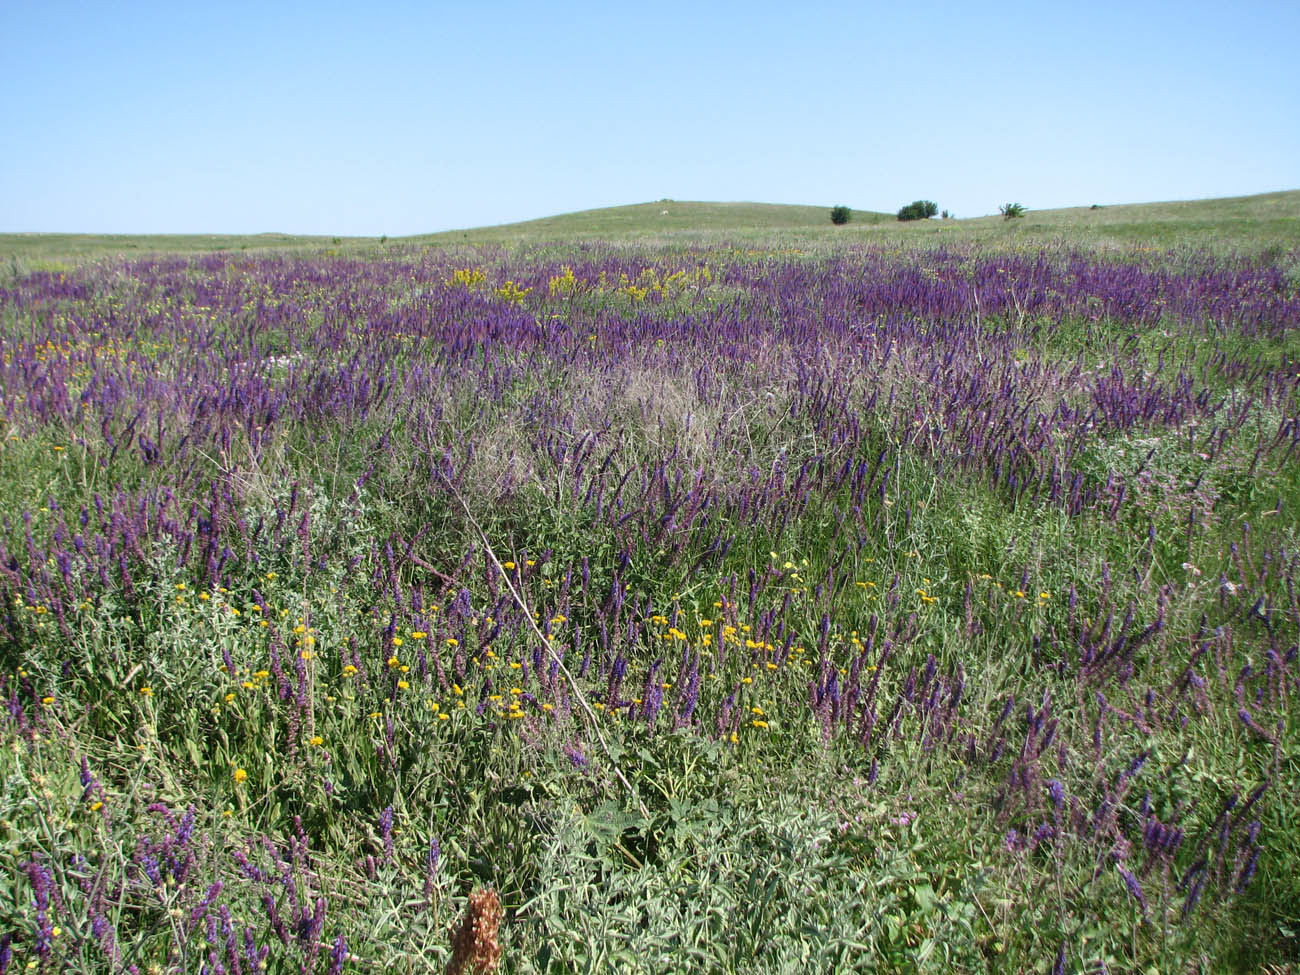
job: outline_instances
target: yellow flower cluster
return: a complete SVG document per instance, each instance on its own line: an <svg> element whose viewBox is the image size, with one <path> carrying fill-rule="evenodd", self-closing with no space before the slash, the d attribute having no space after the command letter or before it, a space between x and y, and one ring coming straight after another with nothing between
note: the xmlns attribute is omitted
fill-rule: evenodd
<svg viewBox="0 0 1300 975"><path fill-rule="evenodd" d="M464 269L455 269L449 277L444 282L445 286L451 288L459 287L469 290L486 280L487 272L481 268L466 268Z"/></svg>
<svg viewBox="0 0 1300 975"><path fill-rule="evenodd" d="M548 291L552 297L566 297L578 293L582 285L570 266L564 265L560 275L551 277L548 282Z"/></svg>
<svg viewBox="0 0 1300 975"><path fill-rule="evenodd" d="M511 304L521 305L526 297L534 289L521 287L511 280L507 280L502 286L494 289L494 294L499 298Z"/></svg>

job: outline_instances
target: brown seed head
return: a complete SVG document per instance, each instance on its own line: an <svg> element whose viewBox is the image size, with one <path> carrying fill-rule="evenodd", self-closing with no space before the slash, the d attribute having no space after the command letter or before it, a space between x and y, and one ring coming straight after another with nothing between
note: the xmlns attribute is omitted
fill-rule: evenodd
<svg viewBox="0 0 1300 975"><path fill-rule="evenodd" d="M453 952L447 968L448 975L489 975L497 970L501 953L498 932L503 913L499 898L495 890L488 888L474 891L470 896L466 911L452 940Z"/></svg>

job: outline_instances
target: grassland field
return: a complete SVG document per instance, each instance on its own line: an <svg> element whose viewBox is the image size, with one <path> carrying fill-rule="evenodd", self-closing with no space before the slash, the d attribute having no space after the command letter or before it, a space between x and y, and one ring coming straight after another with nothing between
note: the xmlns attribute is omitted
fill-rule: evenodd
<svg viewBox="0 0 1300 975"><path fill-rule="evenodd" d="M826 208L661 201L416 238L0 234L0 972L708 972L1270 973L1300 967L1300 191L1258 196L909 223L866 211L835 228Z"/></svg>
<svg viewBox="0 0 1300 975"><path fill-rule="evenodd" d="M403 237L328 237L266 233L247 235L108 235L53 233L0 233L0 265L23 269L60 271L95 258L218 252L287 252L340 250L352 254L382 253L385 246L480 244L522 245L554 241L599 240L650 241L660 238L705 243L715 239L797 242L810 246L834 247L847 242L918 243L923 241L1050 244L1065 240L1094 247L1181 246L1222 251L1294 250L1300 239L1300 189L1244 197L1148 204L1088 205L1062 209L1029 210L1024 218L1009 222L996 215L952 220L897 221L892 214L855 210L848 225L830 227L827 207L744 203L706 203L668 200L566 214L512 224Z"/></svg>

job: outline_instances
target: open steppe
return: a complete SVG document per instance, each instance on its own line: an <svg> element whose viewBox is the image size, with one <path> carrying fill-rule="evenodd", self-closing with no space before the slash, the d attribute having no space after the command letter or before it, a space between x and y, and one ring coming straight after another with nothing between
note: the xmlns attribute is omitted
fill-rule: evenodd
<svg viewBox="0 0 1300 975"><path fill-rule="evenodd" d="M824 207L659 202L402 239L0 234L0 849L0 970L140 972L586 972L1288 972L1300 965L1300 193L907 224L864 211L834 228ZM480 925L454 939L473 891Z"/></svg>

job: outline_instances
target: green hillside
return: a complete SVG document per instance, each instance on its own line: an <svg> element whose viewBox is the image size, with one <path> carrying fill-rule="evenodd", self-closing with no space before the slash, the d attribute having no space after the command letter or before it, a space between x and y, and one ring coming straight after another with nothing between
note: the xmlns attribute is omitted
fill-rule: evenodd
<svg viewBox="0 0 1300 975"><path fill-rule="evenodd" d="M1046 210L1030 209L1024 218L1007 222L997 215L962 219L898 222L892 214L854 210L850 223L836 227L829 222L829 207L735 202L694 202L669 200L580 211L516 223L397 238L298 236L274 233L251 235L170 235L0 234L0 269L10 274L28 270L59 270L84 261L107 257L236 251L242 252L306 250L369 253L385 246L542 243L590 239L712 243L722 240L780 242L820 248L847 241L896 243L1020 242L1028 245L1071 242L1093 246L1203 247L1219 251L1300 248L1300 189L1248 196L1190 201L1084 206Z"/></svg>
<svg viewBox="0 0 1300 975"><path fill-rule="evenodd" d="M414 238L426 242L470 240L476 242L492 241L591 238L616 238L710 234L742 234L782 232L830 232L834 230L829 221L829 207L738 202L707 202L665 200L655 202L595 209L496 226L447 232ZM854 209L850 226L874 226L898 222L889 214Z"/></svg>
<svg viewBox="0 0 1300 975"><path fill-rule="evenodd" d="M407 238L429 244L538 242L590 238L613 239L760 239L785 238L809 246L847 240L904 242L953 240L1053 242L1068 238L1095 245L1204 246L1218 250L1300 246L1300 189L1242 197L1158 203L1085 206L1040 211L1031 209L1022 219L1007 221L996 215L961 219L900 222L891 214L854 210L850 223L837 227L829 222L829 207L739 203L712 203L667 201L584 211L518 223Z"/></svg>
<svg viewBox="0 0 1300 975"><path fill-rule="evenodd" d="M1256 250L1272 247L1291 248L1300 247L1300 189L1249 196L1136 204L1092 205L1046 210L1029 210L1024 218L1008 221L996 215L946 222L930 220L911 231L918 234L954 234L976 239L1003 239L1012 235L1041 240L1071 239L1081 243L1167 247L1182 245L1202 246L1217 250L1231 249Z"/></svg>

